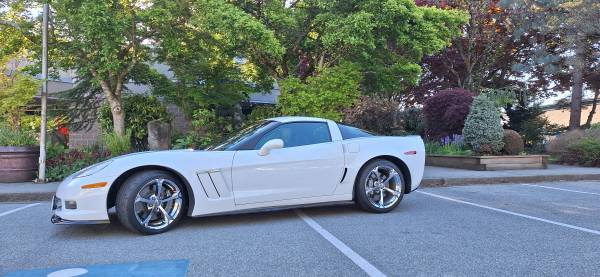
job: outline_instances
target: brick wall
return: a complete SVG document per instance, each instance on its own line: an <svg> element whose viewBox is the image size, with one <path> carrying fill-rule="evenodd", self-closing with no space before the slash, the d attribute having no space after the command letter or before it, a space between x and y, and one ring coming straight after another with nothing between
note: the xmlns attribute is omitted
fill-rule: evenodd
<svg viewBox="0 0 600 277"><path fill-rule="evenodd" d="M69 133L69 148L77 148L94 145L99 143L101 138L101 134L99 126L97 122L95 122L90 130L76 130L78 131L71 130Z"/></svg>

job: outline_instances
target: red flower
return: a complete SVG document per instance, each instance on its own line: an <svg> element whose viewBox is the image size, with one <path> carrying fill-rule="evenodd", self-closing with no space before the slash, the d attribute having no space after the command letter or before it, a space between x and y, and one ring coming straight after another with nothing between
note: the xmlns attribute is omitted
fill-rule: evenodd
<svg viewBox="0 0 600 277"><path fill-rule="evenodd" d="M58 133L59 133L65 137L68 137L69 133L69 129L67 127L63 126L62 126L58 128Z"/></svg>

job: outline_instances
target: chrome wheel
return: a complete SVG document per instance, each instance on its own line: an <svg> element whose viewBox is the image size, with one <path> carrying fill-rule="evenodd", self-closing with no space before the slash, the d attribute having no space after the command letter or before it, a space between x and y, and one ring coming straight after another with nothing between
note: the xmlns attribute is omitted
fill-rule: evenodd
<svg viewBox="0 0 600 277"><path fill-rule="evenodd" d="M137 193L134 203L134 212L137 220L143 227L157 230L162 229L170 225L178 216L182 209L182 195L180 187L174 182L167 179L153 179L146 183Z"/></svg>
<svg viewBox="0 0 600 277"><path fill-rule="evenodd" d="M368 174L364 183L365 187L365 191L368 201L374 206L378 208L385 209L394 205L401 199L403 186L402 179L399 174L394 168L384 165L380 165L373 168Z"/></svg>

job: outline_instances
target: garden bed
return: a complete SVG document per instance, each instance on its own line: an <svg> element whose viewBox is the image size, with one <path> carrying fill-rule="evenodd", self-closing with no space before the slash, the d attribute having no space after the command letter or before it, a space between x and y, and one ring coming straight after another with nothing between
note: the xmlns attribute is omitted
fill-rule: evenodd
<svg viewBox="0 0 600 277"><path fill-rule="evenodd" d="M506 170L523 169L546 169L548 165L548 155L528 155L506 156L468 156L446 155L427 155L426 160L426 165L430 166L434 166L454 168L483 171Z"/></svg>

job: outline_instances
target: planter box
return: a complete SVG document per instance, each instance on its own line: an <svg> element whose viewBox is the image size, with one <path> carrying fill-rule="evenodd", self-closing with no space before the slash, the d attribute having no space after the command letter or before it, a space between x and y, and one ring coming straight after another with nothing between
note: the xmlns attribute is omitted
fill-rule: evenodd
<svg viewBox="0 0 600 277"><path fill-rule="evenodd" d="M31 181L35 179L37 175L39 154L39 147L14 147L0 146L0 182L20 182Z"/></svg>
<svg viewBox="0 0 600 277"><path fill-rule="evenodd" d="M534 155L512 156L462 156L440 155L427 155L425 165L473 170L483 171L504 170L527 169L546 169L548 164L548 155Z"/></svg>

